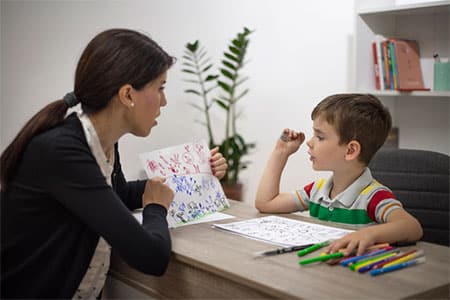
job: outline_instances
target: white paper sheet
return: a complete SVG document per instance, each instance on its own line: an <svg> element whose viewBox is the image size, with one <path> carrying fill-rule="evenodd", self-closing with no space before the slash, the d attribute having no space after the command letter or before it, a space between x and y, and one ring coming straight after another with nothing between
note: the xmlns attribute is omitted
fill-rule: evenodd
<svg viewBox="0 0 450 300"><path fill-rule="evenodd" d="M242 236L258 240L285 247L299 245L303 245L322 242L329 240L337 239L353 231L327 226L295 220L277 216L268 216L266 217L256 218L242 221L224 224L213 224L214 227L232 232Z"/></svg>
<svg viewBox="0 0 450 300"><path fill-rule="evenodd" d="M196 142L183 144L155 151L139 154L148 178L157 176L166 178L166 184L174 190L175 196L173 201L168 211L167 219L170 227L175 227L186 224L215 212L224 210L230 206L218 179L212 174L209 161L210 157L210 151L205 140Z"/></svg>

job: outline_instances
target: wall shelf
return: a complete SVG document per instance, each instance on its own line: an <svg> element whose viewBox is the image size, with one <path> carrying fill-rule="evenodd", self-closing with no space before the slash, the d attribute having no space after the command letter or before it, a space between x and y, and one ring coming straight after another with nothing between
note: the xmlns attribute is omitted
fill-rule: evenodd
<svg viewBox="0 0 450 300"><path fill-rule="evenodd" d="M400 5L396 5L394 4L381 7L376 7L357 9L357 14L362 15L366 15L387 14L392 15L421 14L448 13L449 7L449 1L436 1L432 2L428 2L412 4Z"/></svg>
<svg viewBox="0 0 450 300"><path fill-rule="evenodd" d="M393 125L399 128L399 144L400 148L425 149L450 154L450 91L433 91L433 76L434 54L438 53L442 61L448 61L450 56L450 1L429 1L425 0L420 3L412 3L418 1L382 0L375 1L367 0L355 0L355 16L356 20L354 52L354 90L363 93L370 93L380 98L390 110L393 118ZM376 90L375 85L375 75L372 51L372 43L377 35L381 35L387 38L410 39L418 41L420 51L420 61L425 88L431 88L431 91L422 91L402 92L394 90Z"/></svg>
<svg viewBox="0 0 450 300"><path fill-rule="evenodd" d="M376 96L397 97L420 97L424 98L431 97L442 97L448 99L450 102L450 91L420 91L404 92L393 90L373 90L369 91L365 90L361 90L358 92L365 93L369 93Z"/></svg>

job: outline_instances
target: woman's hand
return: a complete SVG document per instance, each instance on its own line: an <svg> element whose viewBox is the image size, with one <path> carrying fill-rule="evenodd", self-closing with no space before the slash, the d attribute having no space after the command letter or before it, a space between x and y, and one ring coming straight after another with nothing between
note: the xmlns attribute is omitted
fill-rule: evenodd
<svg viewBox="0 0 450 300"><path fill-rule="evenodd" d="M219 147L216 147L211 150L211 153L210 164L213 175L219 179L219 180L223 178L227 170L227 164L225 159L219 151Z"/></svg>
<svg viewBox="0 0 450 300"><path fill-rule="evenodd" d="M143 205L144 209L146 205L153 203L161 205L168 210L172 201L174 197L174 192L169 186L164 183L166 179L159 177L155 177L148 180L146 183L145 189L142 197Z"/></svg>
<svg viewBox="0 0 450 300"><path fill-rule="evenodd" d="M305 140L305 136L303 132L297 132L291 129L285 128L287 129L284 129L281 135L276 144L276 149L280 149L286 153L288 155L290 155L296 152L304 141Z"/></svg>

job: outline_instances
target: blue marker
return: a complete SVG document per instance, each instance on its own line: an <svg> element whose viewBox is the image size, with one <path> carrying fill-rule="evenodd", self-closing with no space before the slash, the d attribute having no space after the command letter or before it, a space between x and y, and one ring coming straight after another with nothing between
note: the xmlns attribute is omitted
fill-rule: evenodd
<svg viewBox="0 0 450 300"><path fill-rule="evenodd" d="M385 273L401 269L418 264L426 262L425 261L425 257L420 257L420 258L393 265L392 266L378 269L375 269L370 271L370 275L375 276Z"/></svg>
<svg viewBox="0 0 450 300"><path fill-rule="evenodd" d="M355 263L360 260L381 254L388 251L392 249L392 247L388 248L386 248L378 250L365 254L358 256L351 257L347 259L342 260L340 263L342 266L347 266L351 264Z"/></svg>

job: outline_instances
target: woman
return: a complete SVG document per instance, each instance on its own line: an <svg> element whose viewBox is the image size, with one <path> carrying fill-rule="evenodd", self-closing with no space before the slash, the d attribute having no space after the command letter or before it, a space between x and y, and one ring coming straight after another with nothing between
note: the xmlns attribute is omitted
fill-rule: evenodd
<svg viewBox="0 0 450 300"><path fill-rule="evenodd" d="M121 170L117 141L127 132L145 138L156 124L161 108L167 104L164 93L167 71L175 60L148 37L135 31L123 29L111 29L97 35L87 46L80 59L76 70L74 92L68 94L62 99L49 104L29 120L1 156L1 298L90 298L98 296L103 285L109 262L110 247L102 241L101 236L131 266L147 274L161 275L165 272L170 258L171 242L166 219L167 210L174 196L173 191L159 178L143 181L127 182ZM216 148L211 151L213 172L220 179L226 171L226 162ZM131 215L130 211L144 206L142 227ZM68 108L81 102L82 113L73 113L65 118Z"/></svg>

